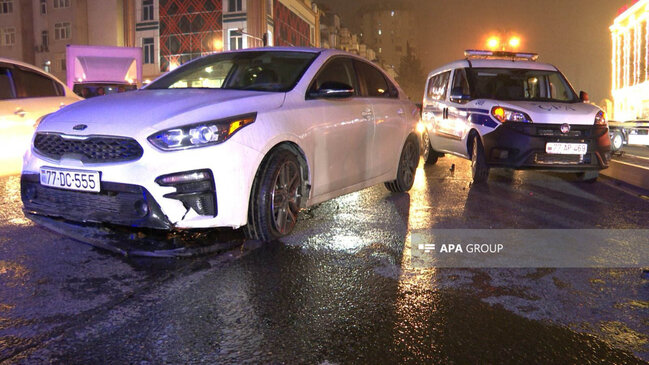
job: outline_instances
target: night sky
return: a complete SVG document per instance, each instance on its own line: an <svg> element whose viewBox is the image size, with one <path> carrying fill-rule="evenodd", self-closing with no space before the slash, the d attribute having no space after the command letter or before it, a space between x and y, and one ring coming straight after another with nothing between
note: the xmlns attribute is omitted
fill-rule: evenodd
<svg viewBox="0 0 649 365"><path fill-rule="evenodd" d="M422 29L415 39L415 48L427 72L450 61L462 58L464 49L473 48L483 48L487 37L492 33L517 33L523 38L520 50L540 53L540 61L554 64L565 74L577 92L584 90L590 94L591 101L598 103L605 98L610 98L611 80L611 42L609 28L617 14L619 8L631 2L630 0L457 0L453 1L417 0L399 0L416 8ZM343 25L358 31L353 21L357 9L362 5L380 2L382 0L316 0L318 4L331 9L342 16Z"/></svg>

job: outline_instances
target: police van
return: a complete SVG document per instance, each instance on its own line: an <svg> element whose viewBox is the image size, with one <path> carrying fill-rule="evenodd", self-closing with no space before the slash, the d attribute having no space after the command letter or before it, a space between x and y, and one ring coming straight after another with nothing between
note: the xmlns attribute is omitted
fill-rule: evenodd
<svg viewBox="0 0 649 365"><path fill-rule="evenodd" d="M581 180L596 181L600 170L606 168L610 159L610 142L605 114L599 107L588 103L588 95L584 91L577 95L562 73L553 65L536 62L538 54L494 51L466 50L464 59L450 63L431 72L427 78L422 106L422 123L426 126L422 135L424 147L423 154L427 164L434 164L440 156L447 153L470 159L474 183L487 181L490 168L534 169L576 173Z"/></svg>

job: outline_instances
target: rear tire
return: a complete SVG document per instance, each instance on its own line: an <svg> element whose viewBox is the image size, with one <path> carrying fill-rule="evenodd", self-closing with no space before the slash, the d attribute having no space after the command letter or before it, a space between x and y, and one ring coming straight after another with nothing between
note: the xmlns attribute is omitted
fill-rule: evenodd
<svg viewBox="0 0 649 365"><path fill-rule="evenodd" d="M623 145L623 141L624 139L622 133L618 130L616 130L612 132L611 139L611 150L612 152L616 152L622 149Z"/></svg>
<svg viewBox="0 0 649 365"><path fill-rule="evenodd" d="M588 183L595 183L599 176L599 171L585 171L587 172L583 172L577 173L577 179L580 181Z"/></svg>
<svg viewBox="0 0 649 365"><path fill-rule="evenodd" d="M432 146L431 146L429 137L427 132L422 133L423 145L424 151L423 149L422 156L424 161L426 165L432 165L436 164L439 158L439 153L433 150Z"/></svg>
<svg viewBox="0 0 649 365"><path fill-rule="evenodd" d="M385 185L388 190L392 192L406 192L413 186L416 171L419 160L419 150L416 138L409 137L406 141L402 150L400 157L396 180L385 182Z"/></svg>
<svg viewBox="0 0 649 365"><path fill-rule="evenodd" d="M474 135L472 139L472 144L471 163L473 182L476 183L483 183L487 181L489 176L490 169L486 162L486 160L483 146L480 139L478 135Z"/></svg>
<svg viewBox="0 0 649 365"><path fill-rule="evenodd" d="M244 232L247 238L263 241L271 241L286 236L292 232L297 222L297 217L300 209L302 180L301 168L296 156L288 150L281 149L273 153L257 172L251 193L248 212L248 223L244 228Z"/></svg>

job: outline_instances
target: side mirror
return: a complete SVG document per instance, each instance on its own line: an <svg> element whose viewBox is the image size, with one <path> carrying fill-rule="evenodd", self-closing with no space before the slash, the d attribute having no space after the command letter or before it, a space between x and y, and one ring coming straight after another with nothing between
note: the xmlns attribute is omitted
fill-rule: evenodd
<svg viewBox="0 0 649 365"><path fill-rule="evenodd" d="M584 91L580 91L580 93L579 97L582 102L587 103L589 102L589 97L588 93Z"/></svg>
<svg viewBox="0 0 649 365"><path fill-rule="evenodd" d="M451 90L450 99L451 101L461 103L470 100L470 95L464 94L463 88L461 87L455 87Z"/></svg>
<svg viewBox="0 0 649 365"><path fill-rule="evenodd" d="M309 93L309 96L313 98L344 98L353 96L356 93L353 87L344 83L336 82L330 81L332 82L324 82L316 91Z"/></svg>

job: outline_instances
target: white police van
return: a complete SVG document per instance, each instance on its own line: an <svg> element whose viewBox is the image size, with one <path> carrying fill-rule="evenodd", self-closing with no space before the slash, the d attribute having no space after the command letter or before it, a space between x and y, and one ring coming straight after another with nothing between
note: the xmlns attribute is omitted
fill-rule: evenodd
<svg viewBox="0 0 649 365"><path fill-rule="evenodd" d="M426 128L423 134L424 158L428 164L434 164L441 155L448 153L472 160L473 182L483 182L487 180L491 168L535 169L577 173L582 180L593 181L597 178L600 170L606 168L610 159L610 141L604 112L596 106L588 103L587 93L582 92L577 95L562 73L553 65L536 62L538 54L469 50L465 52L466 58L448 64L433 71L428 75L422 107L422 121Z"/></svg>

